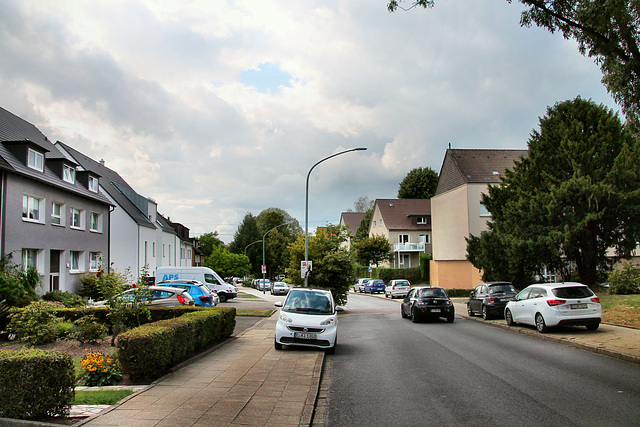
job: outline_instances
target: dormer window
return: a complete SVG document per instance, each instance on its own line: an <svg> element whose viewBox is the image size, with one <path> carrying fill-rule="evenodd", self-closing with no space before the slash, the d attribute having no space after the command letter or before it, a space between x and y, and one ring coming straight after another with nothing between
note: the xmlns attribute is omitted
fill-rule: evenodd
<svg viewBox="0 0 640 427"><path fill-rule="evenodd" d="M99 182L98 179L92 176L89 176L88 185L88 189L93 192L98 193Z"/></svg>
<svg viewBox="0 0 640 427"><path fill-rule="evenodd" d="M28 150L28 167L39 171L44 173L44 157L43 153L34 150L30 148Z"/></svg>
<svg viewBox="0 0 640 427"><path fill-rule="evenodd" d="M63 165L63 180L72 184L76 183L75 182L75 168L72 167L67 165Z"/></svg>
<svg viewBox="0 0 640 427"><path fill-rule="evenodd" d="M425 217L418 217L417 220L417 224L421 224L422 225L427 224L427 218Z"/></svg>

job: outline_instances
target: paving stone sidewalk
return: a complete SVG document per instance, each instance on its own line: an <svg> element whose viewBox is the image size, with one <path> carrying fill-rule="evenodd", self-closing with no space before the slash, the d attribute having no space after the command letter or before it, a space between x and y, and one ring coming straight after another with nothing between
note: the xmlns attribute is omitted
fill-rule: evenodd
<svg viewBox="0 0 640 427"><path fill-rule="evenodd" d="M75 425L100 426L310 426L318 392L324 354L318 350L295 349L275 350L273 346L276 314L263 320L207 355L162 378L151 386L103 412Z"/></svg>

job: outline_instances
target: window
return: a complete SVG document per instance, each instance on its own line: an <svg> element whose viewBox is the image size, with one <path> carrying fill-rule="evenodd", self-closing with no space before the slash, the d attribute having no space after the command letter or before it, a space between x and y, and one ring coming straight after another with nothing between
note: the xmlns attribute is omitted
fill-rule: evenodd
<svg viewBox="0 0 640 427"><path fill-rule="evenodd" d="M96 232L101 232L102 230L102 216L99 214L95 212L91 212L90 221L90 230Z"/></svg>
<svg viewBox="0 0 640 427"><path fill-rule="evenodd" d="M400 257L400 264L401 268L409 268L411 267L410 256L409 254L401 254Z"/></svg>
<svg viewBox="0 0 640 427"><path fill-rule="evenodd" d="M28 167L39 171L44 172L44 155L30 148L28 150Z"/></svg>
<svg viewBox="0 0 640 427"><path fill-rule="evenodd" d="M83 229L84 228L83 217L83 211L75 208L71 208L70 212L71 212L70 226L73 228L79 229Z"/></svg>
<svg viewBox="0 0 640 427"><path fill-rule="evenodd" d="M98 271L99 267L99 263L100 255L102 255L98 252L90 252L90 268L89 266L90 271Z"/></svg>
<svg viewBox="0 0 640 427"><path fill-rule="evenodd" d="M398 236L398 243L409 243L409 235L402 235L402 234Z"/></svg>
<svg viewBox="0 0 640 427"><path fill-rule="evenodd" d="M89 176L88 187L89 190L93 192L98 193L99 182L98 179L92 176Z"/></svg>
<svg viewBox="0 0 640 427"><path fill-rule="evenodd" d="M417 220L417 224L421 224L422 225L427 224L427 220L426 217L418 217Z"/></svg>
<svg viewBox="0 0 640 427"><path fill-rule="evenodd" d="M480 204L480 209L479 213L480 217L484 217L491 216L491 214L486 207L481 201Z"/></svg>
<svg viewBox="0 0 640 427"><path fill-rule="evenodd" d="M34 249L22 249L22 268L26 271L28 267L33 267L37 269L38 250Z"/></svg>
<svg viewBox="0 0 640 427"><path fill-rule="evenodd" d="M59 203L53 202L52 205L51 220L51 224L54 225L59 225L64 226L63 209L63 205Z"/></svg>
<svg viewBox="0 0 640 427"><path fill-rule="evenodd" d="M155 259L156 255L156 243L154 242L152 242L152 255Z"/></svg>
<svg viewBox="0 0 640 427"><path fill-rule="evenodd" d="M419 235L419 243L430 244L430 235L426 234L421 234L423 235Z"/></svg>
<svg viewBox="0 0 640 427"><path fill-rule="evenodd" d="M82 260L81 256L82 252L78 251L71 251L70 254L70 270L73 272L79 272L83 269L83 265L81 264Z"/></svg>
<svg viewBox="0 0 640 427"><path fill-rule="evenodd" d="M40 207L42 199L37 198L32 196L23 195L23 203L22 218L26 220L37 222L42 222L40 210Z"/></svg>
<svg viewBox="0 0 640 427"><path fill-rule="evenodd" d="M72 167L68 165L63 165L63 180L70 183L74 184L75 182L75 168Z"/></svg>
<svg viewBox="0 0 640 427"><path fill-rule="evenodd" d="M374 220L373 223L373 228L377 227L377 221Z"/></svg>

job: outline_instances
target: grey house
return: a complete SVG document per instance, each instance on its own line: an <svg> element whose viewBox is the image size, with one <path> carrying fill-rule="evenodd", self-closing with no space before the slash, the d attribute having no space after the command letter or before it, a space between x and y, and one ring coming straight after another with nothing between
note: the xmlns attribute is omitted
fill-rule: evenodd
<svg viewBox="0 0 640 427"><path fill-rule="evenodd" d="M76 292L79 288L78 276L87 271L97 271L101 265L109 266L109 236L111 203L99 190L99 175L95 172L79 169L77 164L66 157L33 125L0 107L0 251L1 255L12 254L13 261L24 266L35 266L42 278L39 295L51 290Z"/></svg>

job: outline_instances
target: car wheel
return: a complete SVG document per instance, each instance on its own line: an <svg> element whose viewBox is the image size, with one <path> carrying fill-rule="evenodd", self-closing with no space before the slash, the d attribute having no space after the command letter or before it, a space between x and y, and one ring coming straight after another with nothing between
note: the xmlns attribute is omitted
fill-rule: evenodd
<svg viewBox="0 0 640 427"><path fill-rule="evenodd" d="M596 324L590 324L586 325L587 330L592 331L594 331L598 329L599 328L599 324L598 323Z"/></svg>
<svg viewBox="0 0 640 427"><path fill-rule="evenodd" d="M449 323L453 323L455 319L455 314L453 313L447 316L447 322Z"/></svg>
<svg viewBox="0 0 640 427"><path fill-rule="evenodd" d="M283 345L282 344L277 342L278 341L274 341L274 346L275 350L279 351L283 349Z"/></svg>
<svg viewBox="0 0 640 427"><path fill-rule="evenodd" d="M482 317L484 320L488 320L490 319L490 315L486 306L483 305L482 308Z"/></svg>
<svg viewBox="0 0 640 427"><path fill-rule="evenodd" d="M228 299L226 294L224 293L219 293L218 296L221 304L227 301Z"/></svg>
<svg viewBox="0 0 640 427"><path fill-rule="evenodd" d="M470 304L467 304L467 308L468 314L469 317L473 317L474 315L474 313L472 309L471 308Z"/></svg>
<svg viewBox="0 0 640 427"><path fill-rule="evenodd" d="M418 320L418 316L415 310L415 308L413 308L411 312L411 319L413 323L418 323L419 319Z"/></svg>
<svg viewBox="0 0 640 427"><path fill-rule="evenodd" d="M508 308L505 312L505 319L508 326L514 326L515 324L515 322L513 320L512 314L510 310Z"/></svg>
<svg viewBox="0 0 640 427"><path fill-rule="evenodd" d="M535 317L535 321L536 329L541 333L545 333L548 331L548 327L547 327L543 317L540 313L537 313Z"/></svg>

